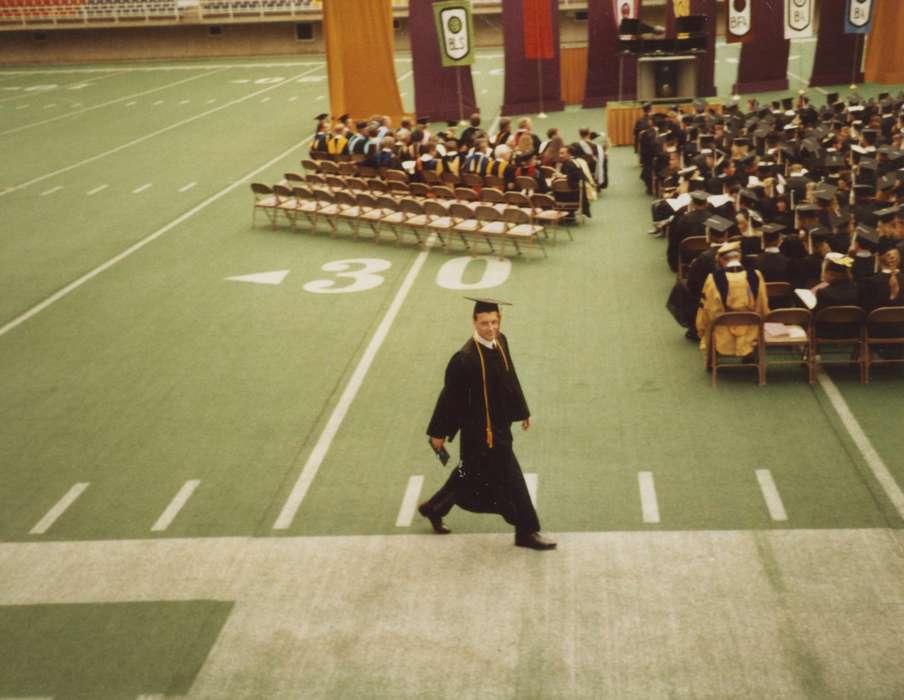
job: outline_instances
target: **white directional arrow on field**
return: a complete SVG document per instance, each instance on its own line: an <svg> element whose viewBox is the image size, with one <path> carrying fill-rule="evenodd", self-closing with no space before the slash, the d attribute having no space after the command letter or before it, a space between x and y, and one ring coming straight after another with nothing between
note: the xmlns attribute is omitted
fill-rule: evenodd
<svg viewBox="0 0 904 700"><path fill-rule="evenodd" d="M257 273L239 276L227 277L226 280L268 285L278 285L282 283L290 271L288 270L280 270L276 271Z"/></svg>

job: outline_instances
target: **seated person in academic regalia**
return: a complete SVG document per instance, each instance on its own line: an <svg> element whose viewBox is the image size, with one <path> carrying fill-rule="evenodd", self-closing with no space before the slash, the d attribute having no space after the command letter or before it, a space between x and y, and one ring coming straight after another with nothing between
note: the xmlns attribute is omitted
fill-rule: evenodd
<svg viewBox="0 0 904 700"><path fill-rule="evenodd" d="M794 279L792 261L780 251L780 244L783 226L779 224L765 224L762 230L763 251L757 257L754 267L761 272L766 282L781 282L792 283Z"/></svg>
<svg viewBox="0 0 904 700"><path fill-rule="evenodd" d="M569 191L559 192L554 192L555 200L561 202L578 202L580 197L582 214L587 217L591 217L589 199L587 192L588 184L585 171L576 161L575 154L570 148L564 146L559 149L559 159L556 168L557 173L554 179L566 179L569 186ZM563 221L574 221L574 213L569 213L569 217Z"/></svg>
<svg viewBox="0 0 904 700"><path fill-rule="evenodd" d="M317 124L310 148L310 152L312 156L327 153L327 146L331 131L329 116L325 113L316 116Z"/></svg>
<svg viewBox="0 0 904 700"><path fill-rule="evenodd" d="M516 157L515 164L514 176L519 177L523 176L533 178L536 183L535 191L539 193L546 193L549 187L538 166L536 160L536 155L531 152Z"/></svg>
<svg viewBox="0 0 904 700"><path fill-rule="evenodd" d="M805 231L802 239L807 249L807 255L802 258L794 259L795 277L795 286L800 287L811 287L819 282L823 275L823 263L826 255L832 252L829 242L832 233L824 226L816 225Z"/></svg>
<svg viewBox="0 0 904 700"><path fill-rule="evenodd" d="M876 220L876 229L879 235L878 248L878 253L882 254L897 246L897 229L896 220L898 215L899 207L895 205L893 206L887 206L874 212Z"/></svg>
<svg viewBox="0 0 904 700"><path fill-rule="evenodd" d="M434 172L438 175L442 175L444 163L442 159L438 157L436 144L430 143L420 145L420 154L418 158L415 162L414 171L414 180L418 182L425 182L423 174L426 171Z"/></svg>
<svg viewBox="0 0 904 700"><path fill-rule="evenodd" d="M401 170L402 166L401 162L395 151L395 139L391 136L385 136L382 141L382 146L380 151L375 158L375 167L396 170Z"/></svg>
<svg viewBox="0 0 904 700"><path fill-rule="evenodd" d="M902 257L897 249L892 249L879 257L879 272L864 280L859 284L860 296L860 305L867 311L886 306L904 306L904 294L901 287L900 270Z"/></svg>
<svg viewBox="0 0 904 700"><path fill-rule="evenodd" d="M717 215L712 215L704 222L705 234L709 243L709 248L701 253L693 260L688 268L686 281L689 295L689 302L692 308L689 317L693 318L696 314L696 309L700 304L706 279L717 267L717 254L720 247L727 241L728 237L736 232L736 228L733 222ZM696 334L693 329L688 332L688 337L696 340Z"/></svg>
<svg viewBox="0 0 904 700"><path fill-rule="evenodd" d="M878 262L877 253L880 237L876 230L864 224L860 224L856 227L854 241L852 248L852 277L854 282L859 285L869 278L876 274Z"/></svg>
<svg viewBox="0 0 904 700"><path fill-rule="evenodd" d="M762 251L762 246L761 233L759 229L759 222L753 217L758 215L753 209L743 209L737 213L735 218L740 237L741 248L742 256L757 255Z"/></svg>
<svg viewBox="0 0 904 700"><path fill-rule="evenodd" d="M345 135L345 126L339 121L333 128L327 139L326 144L327 152L331 155L335 156L348 154L348 140Z"/></svg>
<svg viewBox="0 0 904 700"><path fill-rule="evenodd" d="M487 166L492 157L492 151L487 138L481 137L476 140L474 148L462 164L463 172L481 175L485 173Z"/></svg>
<svg viewBox="0 0 904 700"><path fill-rule="evenodd" d="M815 313L827 308L839 306L858 306L860 302L859 292L851 277L851 269L853 262L851 258L835 252L829 252L826 256L823 266L822 281L810 290L816 295ZM854 327L840 326L821 326L817 324L816 331L817 335L823 337L848 337L852 335L857 335L858 329Z"/></svg>
<svg viewBox="0 0 904 700"><path fill-rule="evenodd" d="M506 190L514 188L515 167L511 164L512 150L508 145L499 145L494 150L494 159L488 166L484 175L490 175L504 179Z"/></svg>
<svg viewBox="0 0 904 700"><path fill-rule="evenodd" d="M481 117L479 113L475 112L469 117L469 125L462 132L459 138L459 142L468 148L472 147L477 137L483 134L481 127Z"/></svg>
<svg viewBox="0 0 904 700"><path fill-rule="evenodd" d="M686 212L676 216L669 227L667 254L667 263L674 272L678 270L680 244L687 237L705 235L705 228L704 223L711 215L708 203L708 192L697 190L690 193L691 201Z"/></svg>
<svg viewBox="0 0 904 700"><path fill-rule="evenodd" d="M348 142L348 153L358 156L365 156L365 149L368 139L367 131L369 125L364 121L358 121L356 124L356 133L350 136Z"/></svg>
<svg viewBox="0 0 904 700"><path fill-rule="evenodd" d="M697 314L696 322L697 332L700 337L700 349L706 354L711 342L719 354L740 357L750 357L756 348L759 329L754 326L720 326L713 330L710 326L716 317L728 311L752 311L764 315L770 312L765 282L760 272L755 270L745 270L741 262L740 243L736 241L722 246L718 250L718 266L705 280L701 306Z"/></svg>

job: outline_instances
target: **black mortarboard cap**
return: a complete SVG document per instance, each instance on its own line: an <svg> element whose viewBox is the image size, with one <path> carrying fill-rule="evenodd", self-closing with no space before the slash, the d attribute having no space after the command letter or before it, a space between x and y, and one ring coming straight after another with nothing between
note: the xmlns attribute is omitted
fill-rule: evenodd
<svg viewBox="0 0 904 700"><path fill-rule="evenodd" d="M832 105L839 100L839 93L834 92L832 93L826 93L826 101L828 105Z"/></svg>
<svg viewBox="0 0 904 700"><path fill-rule="evenodd" d="M724 217L717 215L712 215L703 222L705 227L716 231L720 233L724 233L735 225L732 221Z"/></svg>
<svg viewBox="0 0 904 700"><path fill-rule="evenodd" d="M868 184L858 183L853 186L852 189L856 197L857 196L871 196L874 190L873 186Z"/></svg>
<svg viewBox="0 0 904 700"><path fill-rule="evenodd" d="M787 228L784 225L779 223L766 223L762 228L762 232L765 236L769 236L779 234Z"/></svg>
<svg viewBox="0 0 904 700"><path fill-rule="evenodd" d="M329 115L326 113L322 113L318 115L315 118L316 121L323 121L327 119Z"/></svg>
<svg viewBox="0 0 904 700"><path fill-rule="evenodd" d="M831 203L835 198L836 188L830 185L824 184L814 191L814 195L817 201Z"/></svg>
<svg viewBox="0 0 904 700"><path fill-rule="evenodd" d="M809 215L818 215L820 208L815 204L807 202L804 202L799 204L795 207L795 211L800 214Z"/></svg>
<svg viewBox="0 0 904 700"><path fill-rule="evenodd" d="M863 247L873 250L878 246L880 238L878 231L874 228L865 224L858 224L855 230L855 233L858 243L861 243Z"/></svg>
<svg viewBox="0 0 904 700"><path fill-rule="evenodd" d="M786 110L790 110L793 109L793 97L789 97L781 100L782 107Z"/></svg>
<svg viewBox="0 0 904 700"><path fill-rule="evenodd" d="M511 306L510 302L489 298L485 298L465 297L465 299L475 302L473 314L496 312L500 312L499 305Z"/></svg>
<svg viewBox="0 0 904 700"><path fill-rule="evenodd" d="M832 234L832 231L826 227L821 225L817 225L807 229L807 233L811 241L829 238Z"/></svg>
<svg viewBox="0 0 904 700"><path fill-rule="evenodd" d="M893 189L897 186L897 178L892 174L886 174L879 178L876 184L877 191L885 191Z"/></svg>
<svg viewBox="0 0 904 700"><path fill-rule="evenodd" d="M874 213L875 217L881 222L886 223L892 220L896 217L899 207L896 205L887 208L876 210Z"/></svg>
<svg viewBox="0 0 904 700"><path fill-rule="evenodd" d="M694 202L707 204L709 195L707 191L696 190L689 195Z"/></svg>
<svg viewBox="0 0 904 700"><path fill-rule="evenodd" d="M446 125L450 128L454 128L458 126L458 120L447 120Z"/></svg>
<svg viewBox="0 0 904 700"><path fill-rule="evenodd" d="M748 188L744 188L739 191L739 196L742 201L753 203L759 203L760 199L758 195L752 190Z"/></svg>
<svg viewBox="0 0 904 700"><path fill-rule="evenodd" d="M426 125L430 123L430 118L426 116L418 118L416 123L420 125Z"/></svg>
<svg viewBox="0 0 904 700"><path fill-rule="evenodd" d="M336 117L336 120L343 123L347 120L349 119L350 115L347 113Z"/></svg>

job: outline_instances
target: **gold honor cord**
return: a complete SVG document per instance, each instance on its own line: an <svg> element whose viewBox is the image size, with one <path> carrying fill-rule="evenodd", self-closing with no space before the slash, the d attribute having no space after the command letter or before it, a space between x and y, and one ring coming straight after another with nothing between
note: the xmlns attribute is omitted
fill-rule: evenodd
<svg viewBox="0 0 904 700"><path fill-rule="evenodd" d="M486 369L484 357L479 342L475 339L475 346L478 352L481 366L482 381L486 420L486 439L487 445L491 450L493 447L493 441L492 428L488 400L488 393ZM510 371L509 364L502 346L501 342L496 341L496 345L499 349L505 366L507 371Z"/></svg>

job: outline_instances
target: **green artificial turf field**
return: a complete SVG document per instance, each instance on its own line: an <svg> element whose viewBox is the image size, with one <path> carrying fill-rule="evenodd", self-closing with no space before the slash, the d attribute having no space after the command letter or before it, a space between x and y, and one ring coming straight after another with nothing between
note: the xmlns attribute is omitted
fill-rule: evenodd
<svg viewBox="0 0 904 700"><path fill-rule="evenodd" d="M252 223L250 181L273 183L300 167L317 112L329 110L325 63L315 58L0 70L0 393L0 567L17 573L0 591L1 615L24 641L0 679L0 696L117 697L151 692L210 697L294 697L293 673L312 682L303 697L755 697L763 686L775 697L893 696L904 688L901 670L885 664L900 617L902 485L901 372L878 370L868 387L843 370L810 387L799 369L771 370L762 389L746 371L726 371L712 389L699 352L663 308L672 283L662 241L648 236L649 206L630 147L610 150L612 184L595 204L592 219L547 246L548 256L478 257L408 246ZM509 551L508 526L497 517L452 512L450 527L475 536L436 543L410 507L440 485L446 474L428 449L424 432L449 356L470 334L470 306L462 297L478 293L511 300L503 322L536 424L516 437L516 452L535 492L544 531L562 534L562 552L548 555ZM164 666L132 684L134 657L125 651L120 674L93 673L88 649L86 677L66 683L69 664L43 685L35 680L37 658L70 654L68 636L40 650L33 636L75 626L105 650L115 632L138 630L153 611L56 610L53 605L205 600L238 602L236 610L187 606L182 634L198 635L185 659L173 660L165 633L147 641L147 654ZM501 58L485 50L473 68L479 101L490 122L502 93ZM865 622L844 669L833 666L848 629L813 619L812 608L835 613L860 606ZM570 139L581 125L604 129L605 111L569 109L534 122L539 132L554 124ZM738 661L774 641L772 625L781 630L774 687L758 685L760 669ZM511 588L512 601L544 599L558 610L495 611L491 584ZM455 629L463 647L407 648L404 635L433 646L432 625ZM720 47L717 78L722 96L733 80L737 47ZM447 654L459 655L450 666L472 678L436 685L433 666ZM808 76L813 43L794 42L790 70ZM660 580L700 589L714 602L706 611ZM413 105L410 58L395 64L406 105ZM795 588L827 569L840 573L816 591ZM602 628L632 642L619 650L592 635ZM190 686L226 616L213 661ZM480 604L454 600L457 586L475 586ZM627 583L644 611L623 614ZM486 617L503 625L498 638L476 629ZM430 559L436 580L410 564L416 555ZM638 651L674 649L658 666ZM229 278L277 272L269 285ZM753 606L745 595L760 588L770 592ZM711 660L711 678L689 658ZM500 667L480 660L498 652ZM888 87L862 86L868 96Z"/></svg>

